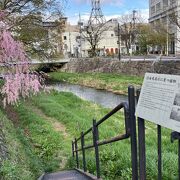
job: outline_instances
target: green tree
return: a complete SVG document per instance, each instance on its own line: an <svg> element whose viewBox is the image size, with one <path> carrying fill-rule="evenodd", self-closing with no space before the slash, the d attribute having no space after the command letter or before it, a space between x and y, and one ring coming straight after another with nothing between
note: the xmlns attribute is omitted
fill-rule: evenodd
<svg viewBox="0 0 180 180"><path fill-rule="evenodd" d="M22 41L25 44L27 52L32 55L33 54L37 54L41 56L48 56L55 47L59 46L59 42L62 40L58 37L63 30L65 20L62 16L62 11L64 4L65 0L2 0L0 3L0 10L3 10L7 12L7 18L8 24L10 24L9 28L13 33L14 37L18 40ZM49 24L47 23L44 22L49 22Z"/></svg>
<svg viewBox="0 0 180 180"><path fill-rule="evenodd" d="M143 53L147 53L147 50L148 46L154 47L158 47L162 54L165 49L167 40L167 33L166 29L162 24L158 23L157 25L153 26L149 24L143 24L139 25L138 30L138 43L140 48L140 52Z"/></svg>

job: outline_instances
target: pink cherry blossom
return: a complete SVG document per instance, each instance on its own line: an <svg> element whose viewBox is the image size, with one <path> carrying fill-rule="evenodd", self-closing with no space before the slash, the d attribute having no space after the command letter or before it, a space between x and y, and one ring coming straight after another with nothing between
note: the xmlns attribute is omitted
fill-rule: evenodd
<svg viewBox="0 0 180 180"><path fill-rule="evenodd" d="M41 84L42 80L37 74L30 72L29 65L29 61L27 57L22 43L19 42L14 40L11 34L7 29L6 22L5 23L6 16L5 18L6 13L4 11L0 11L0 63L4 68L4 74L2 75L5 83L4 84L2 88L1 93L3 97L3 101L4 107L8 104L12 104L17 103L20 97L24 98L38 93L43 87Z"/></svg>

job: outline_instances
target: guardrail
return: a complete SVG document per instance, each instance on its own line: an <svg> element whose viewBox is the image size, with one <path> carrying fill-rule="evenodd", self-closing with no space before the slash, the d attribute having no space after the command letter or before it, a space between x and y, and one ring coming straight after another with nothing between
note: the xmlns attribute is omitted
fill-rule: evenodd
<svg viewBox="0 0 180 180"><path fill-rule="evenodd" d="M99 150L99 146L100 146L111 143L129 138L131 138L131 151L132 173L133 179L137 179L138 175L137 170L137 151L136 132L136 128L135 114L134 116L135 110L135 104L134 89L131 85L128 89L128 97L129 103L123 102L121 103L110 112L103 117L103 118L98 121L97 122L94 118L93 120L92 127L87 130L88 131L82 132L81 131L81 136L77 138L76 137L72 143L72 154L76 159L76 166L78 170L79 168L79 152L82 152L82 157L83 157L82 161L83 165L83 171L87 173L86 158L85 151L90 148L94 148L95 153L96 169L96 175L98 180L100 177L100 169ZM102 124L112 116L116 113L122 109L124 109L125 131L125 133L123 134L118 135L109 139L105 139L101 141L99 139L99 128L101 124ZM91 144L85 145L85 137L90 133L94 134L93 135L93 144ZM82 147L78 147L78 142L80 142Z"/></svg>

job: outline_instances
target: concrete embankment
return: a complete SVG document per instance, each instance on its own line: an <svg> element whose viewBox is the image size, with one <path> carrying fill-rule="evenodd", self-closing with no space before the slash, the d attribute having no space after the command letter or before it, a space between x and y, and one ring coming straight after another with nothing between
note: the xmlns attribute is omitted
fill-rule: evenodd
<svg viewBox="0 0 180 180"><path fill-rule="evenodd" d="M111 59L95 58L93 59L88 58L84 59L72 59L69 63L65 64L61 70L61 71L66 72L76 72L80 73L89 72L113 73L122 74L132 75L143 76L147 72L153 72L165 74L171 74L180 75L180 61L175 61L175 60L152 62L154 61L120 61Z"/></svg>

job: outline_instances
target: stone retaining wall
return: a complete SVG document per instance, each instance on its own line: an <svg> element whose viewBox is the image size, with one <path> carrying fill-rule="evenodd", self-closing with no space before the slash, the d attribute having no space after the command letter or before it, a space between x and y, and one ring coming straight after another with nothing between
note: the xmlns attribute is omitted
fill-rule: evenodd
<svg viewBox="0 0 180 180"><path fill-rule="evenodd" d="M175 60L169 61L161 61L153 63L152 61L132 61L122 62L117 60L107 59L99 59L95 58L97 59L73 59L62 68L61 71L68 72L77 72L81 73L88 72L95 72L112 73L123 74L132 75L143 76L147 72L153 72L165 74L171 74L180 75L180 61L173 61Z"/></svg>

